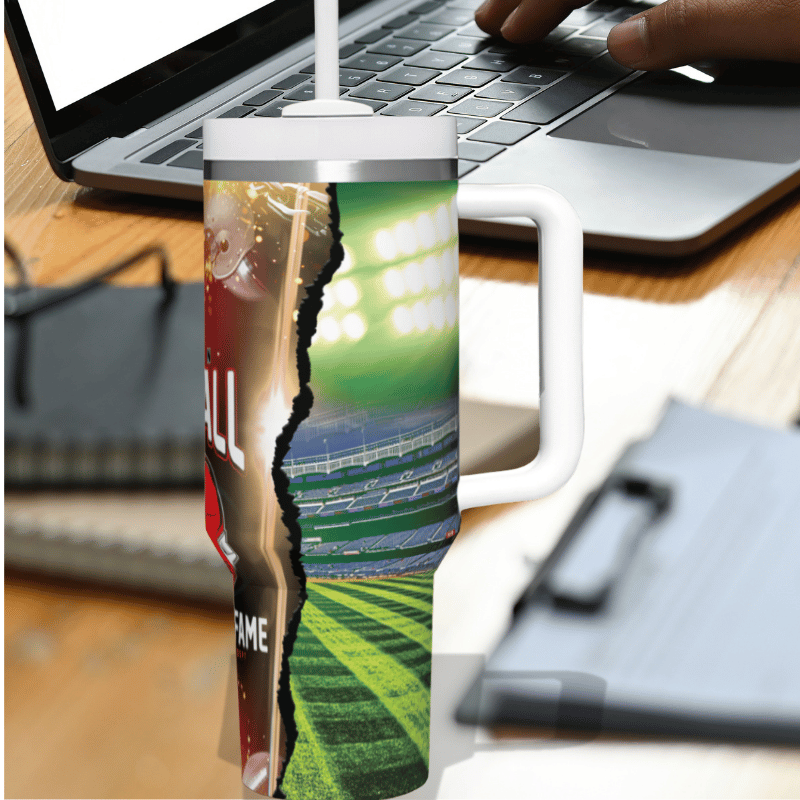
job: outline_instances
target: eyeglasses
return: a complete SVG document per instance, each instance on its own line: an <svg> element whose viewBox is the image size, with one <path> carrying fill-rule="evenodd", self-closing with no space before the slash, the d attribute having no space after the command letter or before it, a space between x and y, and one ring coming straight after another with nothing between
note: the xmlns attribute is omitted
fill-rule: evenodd
<svg viewBox="0 0 800 800"><path fill-rule="evenodd" d="M24 407L30 403L27 369L31 333L29 322L32 316L60 305L88 292L102 287L108 279L150 257L158 257L160 264L161 285L164 291L162 307L169 305L175 294L176 282L170 273L169 255L161 245L150 245L135 253L104 268L97 274L78 284L58 289L34 287L27 266L18 251L8 240L4 238L4 252L9 258L19 278L18 286L5 289L4 298L5 319L19 326L18 346L15 359L13 381L13 395L17 404Z"/></svg>

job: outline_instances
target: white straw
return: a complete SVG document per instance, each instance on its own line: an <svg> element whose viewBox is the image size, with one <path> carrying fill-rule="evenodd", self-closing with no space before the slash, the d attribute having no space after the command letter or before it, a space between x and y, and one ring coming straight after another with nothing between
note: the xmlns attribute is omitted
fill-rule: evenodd
<svg viewBox="0 0 800 800"><path fill-rule="evenodd" d="M315 96L317 100L333 100L339 98L338 11L338 0L315 0L315 72L316 89Z"/></svg>
<svg viewBox="0 0 800 800"><path fill-rule="evenodd" d="M339 99L339 44L338 40L339 18L338 0L314 0L315 22L315 80L316 84L315 99L285 104L281 113L281 117L372 116L374 112L370 106L355 100Z"/></svg>

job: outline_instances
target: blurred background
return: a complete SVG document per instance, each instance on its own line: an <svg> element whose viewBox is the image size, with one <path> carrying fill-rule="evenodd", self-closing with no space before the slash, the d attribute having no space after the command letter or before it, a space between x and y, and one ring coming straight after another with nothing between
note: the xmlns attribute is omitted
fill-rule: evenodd
<svg viewBox="0 0 800 800"><path fill-rule="evenodd" d="M434 630L434 739L431 783L417 797L800 797L800 756L796 748L623 737L585 740L540 730L505 730L499 738L481 729L457 727L451 720L455 707L508 627L512 607L588 491L601 483L627 444L653 431L670 396L778 428L792 425L800 403L800 200L797 191L709 250L677 262L588 252L585 275L586 444L579 470L564 489L542 501L466 512L458 539L437 573ZM27 460L17 451L5 498L5 723L6 795L14 797L242 797L233 714L230 576L204 532L200 482L191 476L196 443L188 439L178 454L140 451L132 463L111 452L97 469L145 476L146 489L76 488L74 477L86 468L87 455L52 447ZM197 284L203 276L202 211L200 205L85 189L59 181L49 169L7 47L5 51L5 231L34 285L68 285L82 280L156 242L166 250L176 280ZM527 246L481 240L461 240L462 397L483 409L499 408L492 445L475 459L505 467L531 454L536 436L521 434L537 416L536 259ZM159 283L158 259L148 257L113 280L116 286L151 287ZM17 285L20 271L6 256L6 287ZM33 474L48 478L48 487L30 488ZM178 472L163 477L167 456Z"/></svg>

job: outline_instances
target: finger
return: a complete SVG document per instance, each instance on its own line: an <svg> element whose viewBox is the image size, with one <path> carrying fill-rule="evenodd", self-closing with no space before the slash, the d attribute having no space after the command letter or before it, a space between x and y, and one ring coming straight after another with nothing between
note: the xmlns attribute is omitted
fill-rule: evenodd
<svg viewBox="0 0 800 800"><path fill-rule="evenodd" d="M800 61L800 0L669 0L663 4L633 17L612 29L608 37L609 52L620 64L637 69L666 69L709 58L746 58Z"/></svg>
<svg viewBox="0 0 800 800"><path fill-rule="evenodd" d="M488 0L476 13L476 21L482 29L493 35L501 35L509 41L515 43L531 42L540 39L548 33L576 8L586 5L589 0L520 0Z"/></svg>
<svg viewBox="0 0 800 800"><path fill-rule="evenodd" d="M507 18L518 6L521 0L487 0L475 11L475 21L480 28L491 35L500 36L500 31Z"/></svg>
<svg viewBox="0 0 800 800"><path fill-rule="evenodd" d="M575 9L586 4L586 0L522 0L519 6L507 19L501 29L502 36L512 43L522 43L534 41L542 38L560 23Z"/></svg>

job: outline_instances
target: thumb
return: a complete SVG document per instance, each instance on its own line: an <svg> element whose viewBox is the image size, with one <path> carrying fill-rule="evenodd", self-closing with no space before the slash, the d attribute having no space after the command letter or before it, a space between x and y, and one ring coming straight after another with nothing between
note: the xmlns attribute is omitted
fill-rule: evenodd
<svg viewBox="0 0 800 800"><path fill-rule="evenodd" d="M800 0L669 0L664 3L635 16L612 29L608 37L608 51L620 64L637 69L665 69L711 58L746 58L796 61L800 59Z"/></svg>

